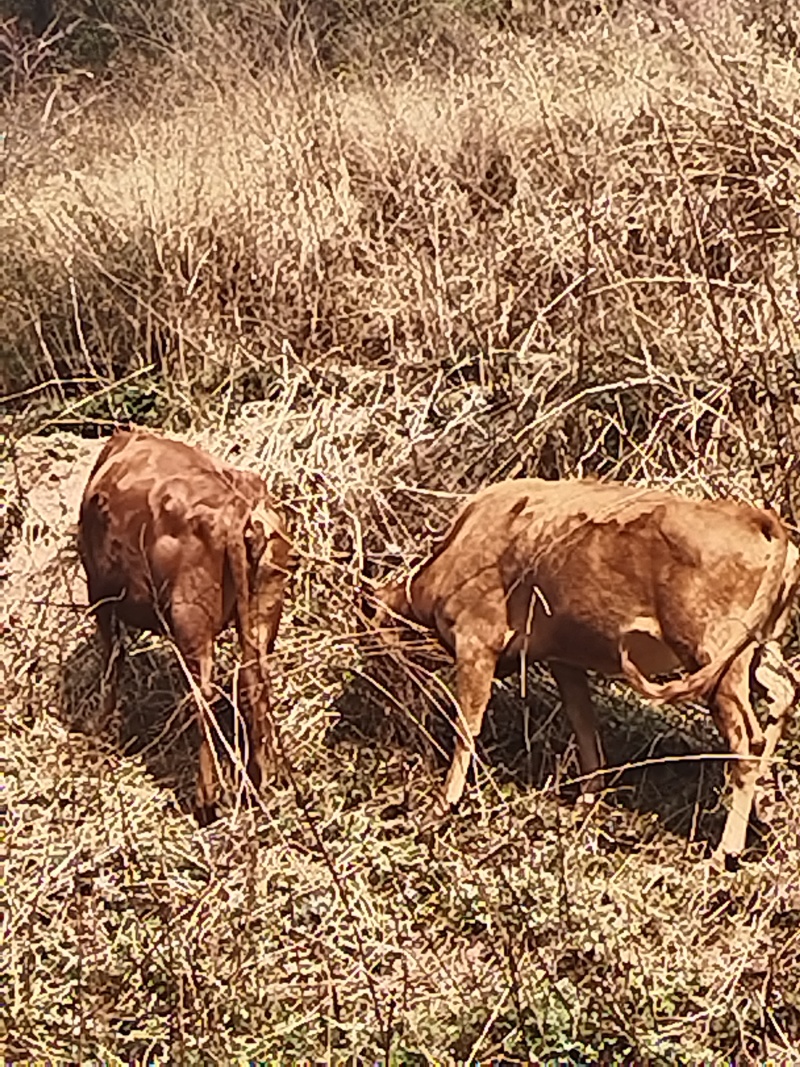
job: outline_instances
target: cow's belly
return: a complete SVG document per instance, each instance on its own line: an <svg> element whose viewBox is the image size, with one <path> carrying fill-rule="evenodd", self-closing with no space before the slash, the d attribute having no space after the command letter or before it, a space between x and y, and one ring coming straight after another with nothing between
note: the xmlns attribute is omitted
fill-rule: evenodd
<svg viewBox="0 0 800 1067"><path fill-rule="evenodd" d="M509 632L505 648L498 662L497 673L500 677L519 671L523 655L528 662L542 662L557 661L583 669L610 675L621 673L621 664L617 645L590 629L576 624L569 626L559 620L557 624L538 625L532 633Z"/></svg>
<svg viewBox="0 0 800 1067"><path fill-rule="evenodd" d="M170 628L169 609L168 604L162 611L156 611L151 602L137 600L126 596L115 608L117 616L127 627L159 633L163 633Z"/></svg>
<svg viewBox="0 0 800 1067"><path fill-rule="evenodd" d="M160 633L169 625L169 596L162 587L158 601L158 607L154 606L151 584L146 584L142 576L130 576L116 569L113 573L93 573L88 576L88 592L91 606L103 603L112 607L117 618L128 627Z"/></svg>
<svg viewBox="0 0 800 1067"><path fill-rule="evenodd" d="M156 608L149 597L144 598L132 595L123 590L115 596L101 597L101 599L110 601L117 618L128 627L160 633L164 632L170 627L169 608L168 601Z"/></svg>
<svg viewBox="0 0 800 1067"><path fill-rule="evenodd" d="M579 621L562 617L540 620L530 633L510 630L506 645L498 663L497 674L501 677L519 670L523 653L528 662L558 662L611 677L621 675L620 642L623 641L630 658L643 674L648 677L669 673L681 667L681 662L675 652L647 626L635 623L613 634L604 633Z"/></svg>

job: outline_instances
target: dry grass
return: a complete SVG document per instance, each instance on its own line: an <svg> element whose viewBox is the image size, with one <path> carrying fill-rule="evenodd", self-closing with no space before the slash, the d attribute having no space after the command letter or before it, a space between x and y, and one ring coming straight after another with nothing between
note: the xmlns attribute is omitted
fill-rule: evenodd
<svg viewBox="0 0 800 1067"><path fill-rule="evenodd" d="M362 573L381 575L424 554L464 494L501 475L590 472L775 502L796 522L797 216L800 75L775 3L718 14L715 5L561 5L421 4L417 16L322 3L221 6L216 22L188 0L170 10L170 44L117 7L127 43L101 78L22 62L3 104L0 367L5 378L2 660L10 713L4 728L9 804L7 1058L83 1062L471 1062L490 1059L604 1063L797 1062L800 1042L800 787L796 730L781 749L783 798L772 833L739 875L710 878L700 858L722 815L719 749L701 709L652 712L610 684L600 687L609 759L631 767L610 780L607 802L581 822L559 792L575 770L569 735L547 676L537 676L530 714L510 687L499 685L484 732L478 790L460 815L433 834L426 818L450 745L448 670L382 660L359 630L354 601ZM119 739L94 730L99 663L70 529L100 431L118 417L162 426L265 473L286 507L304 557L276 651L277 716L292 766L292 785L270 788L255 811L234 803L218 825L200 832L187 813L197 750L182 671L166 645L139 638L124 669L125 721ZM221 691L231 690L236 660L226 644L216 665Z"/></svg>

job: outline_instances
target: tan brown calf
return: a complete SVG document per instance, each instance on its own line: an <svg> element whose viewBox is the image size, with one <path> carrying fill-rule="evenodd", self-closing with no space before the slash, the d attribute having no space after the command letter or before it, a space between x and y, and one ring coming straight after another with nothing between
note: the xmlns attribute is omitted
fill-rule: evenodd
<svg viewBox="0 0 800 1067"><path fill-rule="evenodd" d="M741 853L759 775L774 751L796 692L795 676L783 659L777 642L785 629L800 573L797 550L774 513L730 501L697 501L668 492L586 480L509 480L493 485L472 497L432 556L404 580L385 584L374 593L379 606L373 623L382 628L395 616L428 627L455 657L460 721L455 752L444 788L448 806L460 800L494 677L507 675L535 660L548 663L575 733L587 800L601 787L602 754L585 671L624 677L636 691L657 702L707 697L716 723L733 755L733 801L715 862ZM750 666L767 690L771 706L766 731L762 731L751 706ZM678 669L690 673L662 684L649 679Z"/></svg>
<svg viewBox="0 0 800 1067"><path fill-rule="evenodd" d="M215 636L234 619L242 648L243 703L249 738L248 774L257 787L268 772L273 752L267 655L272 651L280 621L291 547L282 518L258 474L238 470L194 447L138 430L116 431L103 448L89 478L80 509L79 548L104 649L106 689L103 708L108 716L116 706L118 622L140 629L171 634L207 701L212 697L211 678ZM197 793L197 815L201 824L213 819L219 784L207 730L203 722Z"/></svg>

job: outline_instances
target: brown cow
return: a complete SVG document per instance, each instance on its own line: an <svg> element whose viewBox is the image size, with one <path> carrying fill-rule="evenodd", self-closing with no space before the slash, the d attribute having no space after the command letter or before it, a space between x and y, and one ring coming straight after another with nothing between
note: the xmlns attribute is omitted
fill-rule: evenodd
<svg viewBox="0 0 800 1067"><path fill-rule="evenodd" d="M118 622L140 629L171 633L207 702L212 696L211 680L214 638L233 619L236 623L242 651L243 702L249 737L248 774L257 788L267 773L273 750L267 656L272 650L280 621L287 573L292 561L292 550L282 518L258 474L238 470L194 447L138 430L116 430L100 453L84 491L79 520L79 548L104 649L105 715L111 714L116 706ZM197 791L197 818L203 825L213 818L219 785L207 728L203 728Z"/></svg>
<svg viewBox="0 0 800 1067"><path fill-rule="evenodd" d="M588 480L544 481L508 480L482 490L468 503L431 557L402 581L387 582L374 593L379 606L373 624L384 627L393 615L431 630L456 659L459 724L455 754L445 783L445 805L459 801L495 676L506 676L533 660L548 662L576 736L585 798L593 799L601 784L602 755L585 671L624 677L636 691L657 702L708 697L715 722L733 754L733 800L715 862L741 854L758 778L774 751L796 692L796 678L781 656L777 641L784 631L800 574L799 555L774 513L727 500L701 502L663 491ZM751 663L773 706L763 733L750 704ZM661 685L650 678L678 669L690 673Z"/></svg>

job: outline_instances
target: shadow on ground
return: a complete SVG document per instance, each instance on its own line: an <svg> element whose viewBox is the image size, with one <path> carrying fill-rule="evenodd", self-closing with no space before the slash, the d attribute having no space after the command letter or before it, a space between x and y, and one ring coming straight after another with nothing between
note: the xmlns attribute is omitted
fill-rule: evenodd
<svg viewBox="0 0 800 1067"><path fill-rule="evenodd" d="M636 849L664 830L689 842L718 844L725 818L725 748L707 712L696 706L653 708L603 682L591 682L609 769L603 800L610 817L606 822L614 839L608 842L609 849ZM560 707L557 691L548 674L537 669L529 674L529 698L524 701L510 683L496 684L479 740L478 752L498 784L509 784L522 792L548 790L562 802L572 803L580 790L574 779L579 773L570 726ZM326 743L332 747L344 744L371 750L376 746L400 746L425 761L442 784L454 745L453 729L442 708L433 711L418 685L414 694L407 672L400 672L395 666L375 661L367 675L350 682L334 705L339 717L328 730ZM757 828L752 827L749 846L758 851L760 839Z"/></svg>
<svg viewBox="0 0 800 1067"><path fill-rule="evenodd" d="M608 850L636 850L663 830L691 842L718 843L725 815L720 799L724 790L724 747L703 710L689 707L654 709L601 683L592 686L610 772L604 797L608 817L604 821ZM378 792L398 795L392 814L403 817L415 803L410 769L414 764L441 785L453 750L454 737L445 694L385 661L375 660L364 675L349 679L331 708L336 717L324 736L325 766L317 768L346 792L346 807L366 801ZM185 677L169 645L146 636L128 640L120 677L118 726L97 724L102 671L98 643L85 641L69 657L63 671L62 720L66 726L94 739L101 749L141 758L158 786L172 791L180 811L192 812L200 735ZM530 671L528 701L508 683L496 685L479 742L479 753L497 783L524 792L547 790L562 803L573 803L579 788L574 779L578 771L569 723L561 711L555 686L545 671ZM228 745L233 743L233 709L223 687L213 709ZM215 679L230 678L233 659L223 642L216 658ZM216 748L228 787L231 783L230 763L220 742ZM750 845L757 846L759 837L754 827ZM445 669L439 678L452 682Z"/></svg>
<svg viewBox="0 0 800 1067"><path fill-rule="evenodd" d="M116 722L103 722L100 714L101 660L99 641L93 639L80 644L65 662L62 672L61 719L65 726L92 739L100 750L142 759L148 771L159 786L172 791L177 805L184 813L192 813L198 762L200 733L195 714L195 705L182 669L169 644L147 635L126 636L120 671ZM227 745L234 743L234 709L222 687L212 709ZM224 743L217 737L217 753L228 786L229 763ZM230 673L225 670L225 655L216 657L215 679Z"/></svg>

